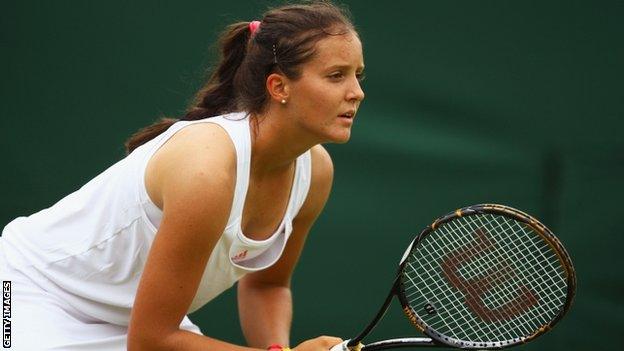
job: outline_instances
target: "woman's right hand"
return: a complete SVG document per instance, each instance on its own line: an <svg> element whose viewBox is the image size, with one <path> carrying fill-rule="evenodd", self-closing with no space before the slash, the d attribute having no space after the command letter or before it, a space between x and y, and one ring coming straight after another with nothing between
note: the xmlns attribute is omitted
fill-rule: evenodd
<svg viewBox="0 0 624 351"><path fill-rule="evenodd" d="M327 351L332 347L344 341L341 338L329 336L319 336L319 337L305 341L296 346L292 351Z"/></svg>

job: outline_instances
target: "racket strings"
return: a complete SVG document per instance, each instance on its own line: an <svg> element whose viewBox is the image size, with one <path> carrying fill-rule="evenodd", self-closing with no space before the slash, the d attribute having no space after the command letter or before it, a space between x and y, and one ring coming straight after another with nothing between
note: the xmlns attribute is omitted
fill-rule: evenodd
<svg viewBox="0 0 624 351"><path fill-rule="evenodd" d="M518 263L519 262L523 263L520 267L516 267L521 276L520 282L529 282L531 278L542 278L541 281L534 281L540 288L548 293L540 297L544 300L535 307L542 310L541 314L546 313L553 318L556 311L548 311L543 309L549 307L561 307L565 302L566 292L565 275L559 261L558 257L542 239L536 235L532 235L532 229L523 224L518 225L522 227L527 239L525 248L516 244L511 252ZM522 270L522 267L534 268L533 272ZM551 318L547 318L541 325L535 325L538 327L548 322ZM514 244L518 242L520 237L510 243ZM511 230L510 221L505 221ZM528 312L533 313L537 312L534 308ZM540 257L532 254L537 253ZM536 317L531 320L536 321ZM558 285L559 289L555 289Z"/></svg>
<svg viewBox="0 0 624 351"><path fill-rule="evenodd" d="M518 295L523 295L519 291L524 288L530 292L532 289L526 288L522 285L514 282L526 282L529 277L525 276L523 271L517 265L513 265L512 270L516 273L514 279L500 279L494 283L497 289L492 289L487 293L482 295L484 304L489 305L500 306L506 303L511 305L510 307L520 311L527 308L521 303L522 299L518 299ZM518 239L508 241L511 250L506 252L517 262L521 262L525 265L539 268L544 261L541 262L528 252L530 245L517 246ZM526 323L517 325L523 330L523 335L528 335L541 326L536 323L540 313L536 314L538 308L545 304L538 304L534 302L535 308L528 310L526 314L522 314L518 316L519 320ZM521 225L522 231L516 230L509 227L513 235L528 234L526 243L532 243L536 250L532 252L542 253L542 258L546 258L540 249L535 245L537 237L526 231L526 227ZM494 253L498 257L503 257L502 246L499 246ZM490 265L494 265L492 258L494 255L484 256ZM509 222L500 223L495 216L493 219L499 225L509 224ZM480 221L477 224L483 226L484 224L480 217L473 217ZM536 277L548 277L548 275L539 274L531 276ZM505 319L504 315L498 314L497 317L501 319ZM535 297L531 296L520 296L529 299ZM477 225L476 221L472 221L472 226ZM557 259L553 253L552 258Z"/></svg>
<svg viewBox="0 0 624 351"><path fill-rule="evenodd" d="M502 246L499 246L495 253L499 258L504 254L510 254L515 260L514 262L519 262L523 260L525 265L539 269L541 265L545 262L554 270L555 268L550 261L557 259L556 254L552 253L549 259L544 255L541 248L537 247L536 241L544 242L534 235L527 235L525 243L529 244L533 244L533 251L541 254L543 260L540 260L526 251L532 249L527 245L517 245L519 237L518 232L509 226L510 231L515 235L518 235L515 239L509 241L512 250L502 253ZM501 301L514 296L513 289L518 287L518 284L505 284L505 282L498 280L498 287L507 288L503 291L500 289L491 289L494 293L489 296L484 294L483 302L487 305L489 301L491 305L502 304ZM523 276L523 271L515 264L513 270L520 273L517 281L526 282L529 277ZM550 278L551 274L543 274L543 272L535 272L540 274L532 275L535 277L541 277ZM519 227L523 229L521 234L531 234L526 231L526 226L520 225ZM504 223L499 223L496 217L492 217L499 225L509 224L508 220ZM484 225L480 217L474 217L479 221L479 225ZM515 297L509 302L515 302L520 301ZM544 286L548 289L553 285L545 284ZM541 306L545 306L548 304L537 304L537 307ZM533 325L533 331L540 326ZM550 296L555 292L550 289L551 294L546 296ZM535 320L533 319L528 319L527 323ZM491 256L485 256L486 259L493 257ZM475 220L471 224L476 225ZM521 306L513 306L520 308ZM554 284L554 281L549 282ZM530 312L535 310L528 310Z"/></svg>
<svg viewBox="0 0 624 351"><path fill-rule="evenodd" d="M527 225L505 217L487 214L462 217L444 224L426 237L408 259L404 272L405 295L412 307L428 326L442 334L461 340L476 340L492 342L514 339L529 336L556 316L565 302L567 286L565 276L557 256L546 242ZM440 267L440 262L453 262L454 254L456 262L450 267L454 269L452 283ZM428 304L435 309L435 313L427 314L422 308ZM483 231L484 239L475 238L479 230ZM467 303L467 297L474 299L472 308ZM474 286L480 282L488 282L485 287ZM535 295L532 303L527 291ZM475 303L479 307L475 313Z"/></svg>
<svg viewBox="0 0 624 351"><path fill-rule="evenodd" d="M452 330L463 331L461 322L468 324L471 322L466 318L467 314L460 314L452 316L449 315L448 310L443 309L435 312L437 313L439 318L437 322L432 323L428 320L428 325L436 331ZM432 296L441 297L437 300L427 300L428 304L433 303L437 306L441 305L446 307L446 304L451 304L462 297L458 294L451 297L447 296L441 295L440 290L436 291L429 286L424 286L423 290L420 284L415 286L417 293L421 296ZM469 336L464 334L464 338L460 335L449 335L458 339L465 340L474 340ZM482 335L486 332L477 324L476 327ZM415 269L409 262L408 264L414 271ZM413 281L410 277L410 280L413 284ZM433 265L429 268L433 269ZM447 327L445 329L441 327Z"/></svg>
<svg viewBox="0 0 624 351"><path fill-rule="evenodd" d="M429 294L425 294L417 285L416 287L420 296L434 296L437 298L436 303L437 306L445 306L437 312L439 319L437 322L428 321L428 325L435 330L440 331L446 334L462 340L476 340L475 336L486 335L493 332L487 325L478 324L474 324L472 320L467 319L470 313L464 305L459 305L461 312L453 314L451 309L444 308L447 306L454 306L465 297L458 291L446 291L436 286L433 290L430 285L426 285ZM444 330L454 330L459 332L455 335L444 332ZM427 262L427 268L433 270L438 268ZM408 263L411 268L417 270L412 265ZM414 295L416 293L411 293L410 300ZM472 328L465 328L466 324ZM438 279L444 279L441 275ZM446 329L442 328L443 323ZM450 292L451 295L445 295ZM470 334L466 332L475 332Z"/></svg>
<svg viewBox="0 0 624 351"><path fill-rule="evenodd" d="M522 301L517 299L517 294L512 291L518 291L518 288L517 284L509 284L509 282L521 281L527 278L521 277L511 280L509 276L500 275L498 279L493 282L492 286L495 286L499 289L490 289L490 294L489 298L499 306L508 303L506 304L512 303L511 308L512 310L521 311L527 307L520 304L513 305L513 302ZM501 259L501 250L500 248L488 256L484 256L487 265L492 266L500 265L500 261L505 262L505 268L509 261L508 259ZM504 319L509 318L501 314L496 310L491 311L494 318ZM512 253L515 257L519 249L517 245L507 253ZM516 272L518 268L517 266L512 266L512 271ZM517 230L512 232L517 235ZM483 299L487 300L488 295ZM475 268L470 271L475 272ZM480 225L485 224L481 221ZM471 224L474 226L474 220ZM492 259L496 257L496 263L494 259ZM455 231L458 229L454 227ZM511 243L515 243L512 240ZM485 305L487 301L484 302Z"/></svg>
<svg viewBox="0 0 624 351"><path fill-rule="evenodd" d="M487 262L491 265L494 264L492 259L491 258L496 256L492 255L488 255L490 256L485 256L486 259L489 258L489 262ZM500 284L505 282L500 280L502 279L499 279L499 281L495 281L493 285L497 285L501 286L502 285ZM498 294L493 294L492 297L500 297L501 293L501 292L496 293ZM469 270L474 272L474 269L471 269ZM509 251L512 252L518 252L516 251ZM508 278L504 280L508 280L509 277L506 277ZM509 295L508 291L506 294ZM492 290L495 292L496 292L496 290ZM481 224L483 224L482 222ZM500 256L499 254L498 256ZM497 262L496 264L498 264ZM498 317L500 317L499 315Z"/></svg>
<svg viewBox="0 0 624 351"><path fill-rule="evenodd" d="M438 298L436 305L445 306L453 306L458 305L458 301L461 301L464 297L459 290L450 290L445 286L430 284L425 285L430 294L423 294L422 290L418 289L419 296L433 296ZM443 309L438 312L440 321L428 325L436 330L441 330L441 323L449 330L453 330L466 331L461 323L470 324L466 317L471 314L466 312L454 315L449 315L445 313L451 309ZM432 265L433 260L422 260L418 262L427 265L426 269L430 272L441 272L439 268ZM433 251L441 251L443 247L439 247L440 241L436 242L432 241L425 244L438 247L423 247L422 250ZM481 325L475 325L481 335L486 333ZM475 340L465 333L463 337L458 338L468 340ZM435 279L444 279L444 277L439 273ZM408 263L411 269L416 270L412 264ZM410 299L415 295L412 292ZM463 320L457 320L458 316ZM445 295L449 293L451 295ZM462 303L461 307L464 307ZM409 279L413 282L414 280Z"/></svg>
<svg viewBox="0 0 624 351"><path fill-rule="evenodd" d="M532 277L540 277L544 279L540 287L549 291L551 293L546 295L547 298L557 298L557 301L550 300L537 306L550 306L558 304L561 306L565 301L567 284L559 284L565 281L565 273L562 266L560 265L558 256L541 238L535 235L531 235L533 229L528 229L527 225L520 225L526 235L527 244L532 244L532 248L527 245L513 245L517 251L511 251L517 263L522 260L528 263L527 267L533 267L537 274ZM511 231L513 231L509 221L505 221ZM518 237L510 243L513 244L521 239ZM527 281L530 277L522 277L522 281ZM557 286L561 289L557 291L552 288ZM531 253L537 253L542 257L537 257ZM518 256L519 251L526 254ZM494 220L499 220L499 218L494 217ZM520 267L517 267L521 273Z"/></svg>
<svg viewBox="0 0 624 351"><path fill-rule="evenodd" d="M456 327L461 329L462 331L466 331L466 328L463 327L461 323L462 322L466 323L469 322L469 321L462 317L463 321L456 321ZM485 332L484 327L483 329L480 325L476 325L478 328L479 334L484 334ZM463 339L473 340L476 338L472 337L471 337L467 335L464 336L467 336ZM443 318L447 326L450 323L446 321L446 318ZM439 328L439 326L435 324L434 328ZM453 321L453 318L450 318L451 321ZM465 312L462 316L467 314ZM449 316L452 317L457 317L455 316ZM456 295L455 298L458 298Z"/></svg>

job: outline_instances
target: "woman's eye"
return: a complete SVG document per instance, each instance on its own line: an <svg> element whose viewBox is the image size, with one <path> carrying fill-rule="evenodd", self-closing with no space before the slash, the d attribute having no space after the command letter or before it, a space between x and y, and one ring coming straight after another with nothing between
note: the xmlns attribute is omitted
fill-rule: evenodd
<svg viewBox="0 0 624 351"><path fill-rule="evenodd" d="M329 77L330 79L335 80L340 80L344 79L345 75L344 74L340 72L335 72L337 73L330 74ZM362 73L356 73L355 75L357 80L361 82L362 81L365 79L365 75L362 71Z"/></svg>

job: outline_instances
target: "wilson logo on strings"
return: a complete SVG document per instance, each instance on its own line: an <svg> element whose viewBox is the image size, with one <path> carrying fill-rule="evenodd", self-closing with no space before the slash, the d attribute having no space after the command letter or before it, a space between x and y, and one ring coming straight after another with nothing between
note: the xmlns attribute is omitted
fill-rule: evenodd
<svg viewBox="0 0 624 351"><path fill-rule="evenodd" d="M490 269L480 276L469 279L465 279L458 274L458 267L478 259L478 256L497 249L495 244L484 229L476 229L473 235L475 240L471 243L447 255L441 263L441 267L448 282L464 294L466 305L481 319L487 322L493 322L509 320L523 313L538 303L537 295L530 289L523 285L518 286L518 291L512 292L507 291L503 294L517 297L496 308L488 308L483 301L485 294L508 281L517 278L517 274L508 262L503 261L495 268Z"/></svg>

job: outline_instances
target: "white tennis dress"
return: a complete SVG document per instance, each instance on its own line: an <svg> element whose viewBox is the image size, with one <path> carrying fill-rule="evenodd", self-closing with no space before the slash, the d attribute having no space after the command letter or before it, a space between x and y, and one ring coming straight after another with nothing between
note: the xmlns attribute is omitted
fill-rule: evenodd
<svg viewBox="0 0 624 351"><path fill-rule="evenodd" d="M197 291L188 312L193 312L230 287L246 273L269 267L278 260L292 231L292 222L306 198L310 184L311 160L309 151L297 158L295 176L285 216L278 230L266 240L258 241L246 237L241 230L241 220L249 179L251 148L249 120L246 113L235 113L201 120L177 122L162 134L138 148L76 191L62 199L51 207L27 217L19 217L6 225L0 238L0 275L3 281L11 280L12 286L12 350L126 350L127 328L140 277L163 213L149 198L144 182L145 169L150 158L169 138L184 127L198 123L216 123L226 131L234 144L237 156L237 173L232 209L224 232L214 248ZM199 329L186 316L179 327L201 334Z"/></svg>

